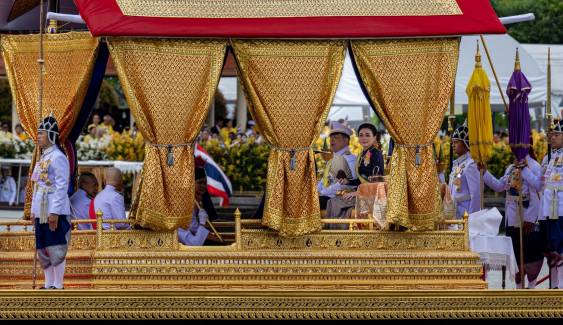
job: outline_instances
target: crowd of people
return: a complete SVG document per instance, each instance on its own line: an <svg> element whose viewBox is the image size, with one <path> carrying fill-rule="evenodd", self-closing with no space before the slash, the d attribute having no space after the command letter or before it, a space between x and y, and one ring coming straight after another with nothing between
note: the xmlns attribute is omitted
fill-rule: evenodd
<svg viewBox="0 0 563 325"><path fill-rule="evenodd" d="M218 143L219 146L223 148L231 147L247 143L261 144L265 141L256 124L254 120L249 120L246 126L246 130L234 127L235 121L231 119L221 118L216 121L216 124L210 127L206 125L202 128L198 137L198 143L203 144L214 142Z"/></svg>
<svg viewBox="0 0 563 325"><path fill-rule="evenodd" d="M116 121L112 115L108 114L103 114L95 112L91 118L91 123L87 127L87 131L85 137L87 139L98 139L111 134L114 132L128 132L133 133L133 138L138 131L135 123L133 123L133 127L131 129L128 127L116 127Z"/></svg>
<svg viewBox="0 0 563 325"><path fill-rule="evenodd" d="M0 132L7 138L12 137L16 138L22 141L26 141L30 138L24 130L21 124L16 124L14 128L15 134L10 133L10 128L9 124L5 123L4 122L1 126Z"/></svg>

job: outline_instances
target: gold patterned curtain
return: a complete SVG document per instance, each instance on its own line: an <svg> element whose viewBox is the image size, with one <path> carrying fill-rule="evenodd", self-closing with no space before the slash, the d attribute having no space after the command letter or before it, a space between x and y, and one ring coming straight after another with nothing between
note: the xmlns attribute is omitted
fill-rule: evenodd
<svg viewBox="0 0 563 325"><path fill-rule="evenodd" d="M1 41L1 48L5 63L12 94L15 101L19 118L24 129L35 142L37 135L37 128L41 120L52 112L59 123L60 136L61 144L65 141L72 129L81 109L90 81L100 39L92 38L88 32L73 32L58 34L44 34L44 52L43 111L39 113L38 96L39 69L37 61L39 57L39 35L3 35ZM31 202L33 185L26 187L26 200L24 213L28 218Z"/></svg>
<svg viewBox="0 0 563 325"><path fill-rule="evenodd" d="M172 230L180 227L187 227L191 219L194 202L194 141L206 118L209 106L217 87L221 72L226 51L226 40L190 40L110 38L109 43L110 52L115 64L128 103L139 128L147 142L141 183L131 216L142 226L157 230Z"/></svg>
<svg viewBox="0 0 563 325"><path fill-rule="evenodd" d="M388 222L415 230L432 230L437 220L442 217L441 204L436 167L433 157L432 144L442 122L455 79L459 47L459 38L435 39L383 40L371 41L352 41L352 48L358 72L379 116L397 144L392 156L390 171L388 201L386 216Z"/></svg>
<svg viewBox="0 0 563 325"><path fill-rule="evenodd" d="M263 220L263 224L277 231L283 236L297 236L321 230L320 210L313 155L311 145L318 136L325 121L339 81L345 56L345 41L259 41L235 40L233 46L241 78L249 103L249 110L272 148L268 161L267 184Z"/></svg>

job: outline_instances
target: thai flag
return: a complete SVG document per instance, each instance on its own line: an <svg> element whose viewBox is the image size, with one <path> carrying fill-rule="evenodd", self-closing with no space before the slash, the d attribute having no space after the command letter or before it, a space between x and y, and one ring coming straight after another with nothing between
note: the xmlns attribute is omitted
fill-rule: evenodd
<svg viewBox="0 0 563 325"><path fill-rule="evenodd" d="M197 144L195 150L195 157L201 159L205 162L204 167L207 177L207 188L210 195L215 196L221 198L220 203L221 206L225 207L229 205L229 199L232 194L232 187L230 182L227 176L223 172L221 168L217 165L209 154L205 150L201 145Z"/></svg>

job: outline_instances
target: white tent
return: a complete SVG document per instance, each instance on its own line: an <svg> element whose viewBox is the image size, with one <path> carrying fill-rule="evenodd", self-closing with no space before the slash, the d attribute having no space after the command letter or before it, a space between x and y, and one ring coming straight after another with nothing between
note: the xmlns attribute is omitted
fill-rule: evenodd
<svg viewBox="0 0 563 325"><path fill-rule="evenodd" d="M547 90L546 67L540 65L526 50L529 46L522 46L508 34L504 35L486 35L485 40L500 82L502 91L505 92L509 80L514 69L514 59L516 48L519 48L522 70L532 85L532 90L529 97L530 107L537 109L532 111L533 115L542 114L547 97ZM351 120L362 120L366 118L366 109L369 105L360 87L355 75L349 55L347 54L340 82L333 102L333 106L329 115L330 120L347 117ZM467 105L467 97L465 89L474 68L476 43L480 36L463 36L461 42L459 60L457 69L455 102L458 107L455 113L461 113L462 105ZM504 106L482 44L480 45L483 65L491 82L491 104L494 111L500 112L504 111ZM236 100L236 81L223 81L224 77L219 84L219 88L227 98L227 100ZM553 69L552 78L554 86L561 83L562 74L557 75ZM553 96L552 100L554 108L560 102L561 97Z"/></svg>
<svg viewBox="0 0 563 325"><path fill-rule="evenodd" d="M543 108L547 99L547 80L545 71L546 67L541 67L535 59L527 52L525 48L510 36L506 34L504 35L488 35L484 36L493 63L503 92L507 101L506 89L514 68L514 63L516 48L519 48L522 71L530 82L532 86L532 90L529 96L529 104L531 108ZM464 36L461 41L456 84L455 104L467 105L468 100L465 89L474 68L476 44L477 40L481 43L479 36ZM480 44L483 66L487 73L491 82L491 104L494 111L503 111L504 109L502 100L491 68L482 44ZM554 103L559 101L554 98Z"/></svg>
<svg viewBox="0 0 563 325"><path fill-rule="evenodd" d="M348 53L347 53L339 85L333 101L332 107L328 119L335 120L342 118L346 118L351 121L363 121L370 118L372 113L368 103L360 87L352 66L351 60ZM233 109L237 94L236 87L237 82L235 77L225 77L220 79L218 87L225 97L231 110ZM232 111L230 114L233 115Z"/></svg>
<svg viewBox="0 0 563 325"><path fill-rule="evenodd" d="M552 95L559 97L563 97L563 45L547 44L522 44L523 48L540 64L540 68L547 71L547 58L548 48L551 48L551 59L552 81Z"/></svg>

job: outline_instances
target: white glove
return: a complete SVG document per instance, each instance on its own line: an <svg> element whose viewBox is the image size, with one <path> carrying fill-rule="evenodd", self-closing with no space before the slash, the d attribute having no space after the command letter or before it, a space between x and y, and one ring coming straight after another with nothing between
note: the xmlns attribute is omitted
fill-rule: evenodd
<svg viewBox="0 0 563 325"><path fill-rule="evenodd" d="M208 219L208 215L206 211L204 209L200 209L198 212L199 221L200 225L205 225Z"/></svg>

